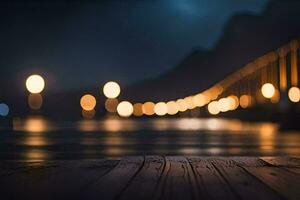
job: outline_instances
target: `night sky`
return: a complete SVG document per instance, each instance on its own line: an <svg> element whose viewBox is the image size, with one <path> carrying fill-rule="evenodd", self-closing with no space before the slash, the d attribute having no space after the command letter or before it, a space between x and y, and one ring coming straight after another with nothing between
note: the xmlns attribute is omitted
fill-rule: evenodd
<svg viewBox="0 0 300 200"><path fill-rule="evenodd" d="M34 2L0 3L0 24L1 28L0 37L0 82L2 88L8 84L7 80L21 83L25 77L32 73L40 73L46 77L48 89L62 90L92 87L111 79L119 81L123 86L137 81L156 77L173 68L187 55L194 49L209 49L213 47L221 36L224 27L231 16L241 12L259 15L263 11L269 0L143 0L132 0L130 1L103 1L99 3L83 3L79 2L65 3L42 3Z"/></svg>

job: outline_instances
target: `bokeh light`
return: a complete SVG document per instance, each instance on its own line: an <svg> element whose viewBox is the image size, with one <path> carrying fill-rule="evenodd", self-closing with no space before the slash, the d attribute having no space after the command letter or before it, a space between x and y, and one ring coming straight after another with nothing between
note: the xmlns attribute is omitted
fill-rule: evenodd
<svg viewBox="0 0 300 200"><path fill-rule="evenodd" d="M167 104L163 102L160 102L156 104L154 108L154 110L155 114L159 116L163 116L167 114L168 110Z"/></svg>
<svg viewBox="0 0 300 200"><path fill-rule="evenodd" d="M4 117L8 115L9 113L9 106L8 105L4 103L0 103L0 116Z"/></svg>
<svg viewBox="0 0 300 200"><path fill-rule="evenodd" d="M30 108L30 109L34 110L38 110L42 107L43 101L42 95L40 94L29 94L28 99L28 104Z"/></svg>
<svg viewBox="0 0 300 200"><path fill-rule="evenodd" d="M279 90L275 89L274 95L271 97L271 102L274 103L278 103L280 99L280 94Z"/></svg>
<svg viewBox="0 0 300 200"><path fill-rule="evenodd" d="M117 107L117 111L120 116L124 117L128 117L132 115L133 111L133 106L130 102L126 101L123 101L119 103Z"/></svg>
<svg viewBox="0 0 300 200"><path fill-rule="evenodd" d="M209 103L208 106L208 112L213 115L216 115L220 113L219 105L218 101L213 101Z"/></svg>
<svg viewBox="0 0 300 200"><path fill-rule="evenodd" d="M187 110L187 106L185 101L183 99L179 99L176 101L177 107L178 105L178 110L181 112L185 112Z"/></svg>
<svg viewBox="0 0 300 200"><path fill-rule="evenodd" d="M230 107L229 110L234 110L238 108L239 104L239 98L238 97L234 95L231 95L226 98L228 99L230 103Z"/></svg>
<svg viewBox="0 0 300 200"><path fill-rule="evenodd" d="M143 112L144 114L149 116L154 114L155 113L154 110L155 104L152 102L145 102L142 107Z"/></svg>
<svg viewBox="0 0 300 200"><path fill-rule="evenodd" d="M194 105L198 107L202 107L203 106L207 103L207 97L206 99L205 95L201 94L196 94L198 95L193 96L193 99L192 100Z"/></svg>
<svg viewBox="0 0 300 200"><path fill-rule="evenodd" d="M106 98L105 104L105 108L108 112L113 113L117 112L117 107L119 102L118 101L116 98L108 98L107 100Z"/></svg>
<svg viewBox="0 0 300 200"><path fill-rule="evenodd" d="M229 110L231 105L230 105L231 103L229 99L227 98L221 98L218 102L218 106L218 110L222 112L225 112ZM217 105L217 104L211 104L213 105Z"/></svg>
<svg viewBox="0 0 300 200"><path fill-rule="evenodd" d="M32 75L28 77L26 81L26 87L29 92L35 94L40 93L44 90L45 86L45 82L43 78L39 75Z"/></svg>
<svg viewBox="0 0 300 200"><path fill-rule="evenodd" d="M242 108L246 108L250 106L251 104L251 96L249 95L244 95L240 96L240 98L239 103Z"/></svg>
<svg viewBox="0 0 300 200"><path fill-rule="evenodd" d="M275 86L274 88L273 84L269 83L265 83L262 87L261 90L262 94L265 98L269 98L269 99L273 97L275 93Z"/></svg>
<svg viewBox="0 0 300 200"><path fill-rule="evenodd" d="M184 100L187 107L187 109L194 109L196 107L193 102L193 97L191 96L187 96L189 97L185 97Z"/></svg>
<svg viewBox="0 0 300 200"><path fill-rule="evenodd" d="M83 96L82 95L80 102L80 104L83 110L90 111L91 111L95 108L96 104L96 99L93 95L87 94Z"/></svg>
<svg viewBox="0 0 300 200"><path fill-rule="evenodd" d="M135 103L133 106L133 115L139 117L143 115L143 108L142 110L143 104L141 103Z"/></svg>
<svg viewBox="0 0 300 200"><path fill-rule="evenodd" d="M167 112L169 115L173 115L177 114L179 110L178 106L175 101L169 101L167 104Z"/></svg>
<svg viewBox="0 0 300 200"><path fill-rule="evenodd" d="M297 87L294 87L290 88L288 92L288 96L290 100L291 101L295 103L300 101L300 89Z"/></svg>
<svg viewBox="0 0 300 200"><path fill-rule="evenodd" d="M119 84L113 81L110 81L108 82L104 85L103 90L104 95L108 98L114 98L118 97L121 91Z"/></svg>

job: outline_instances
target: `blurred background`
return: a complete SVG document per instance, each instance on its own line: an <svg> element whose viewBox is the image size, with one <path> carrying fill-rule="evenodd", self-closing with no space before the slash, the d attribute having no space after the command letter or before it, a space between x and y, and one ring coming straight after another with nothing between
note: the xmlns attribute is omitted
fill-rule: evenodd
<svg viewBox="0 0 300 200"><path fill-rule="evenodd" d="M102 157L118 157L126 155L158 154L169 155L250 155L254 156L287 155L300 155L299 107L300 95L299 82L300 2L296 0L162 0L94 1L18 1L4 1L0 3L0 112L0 159L92 159Z"/></svg>

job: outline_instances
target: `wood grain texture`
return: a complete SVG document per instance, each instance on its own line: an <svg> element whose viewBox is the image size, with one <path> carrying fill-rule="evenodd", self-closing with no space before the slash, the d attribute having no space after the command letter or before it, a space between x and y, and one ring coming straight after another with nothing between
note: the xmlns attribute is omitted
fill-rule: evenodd
<svg viewBox="0 0 300 200"><path fill-rule="evenodd" d="M115 165L115 162L101 160L91 162L71 161L60 161L40 163L40 167L12 174L8 176L1 178L0 183L3 186L0 190L4 197L15 199L41 199L59 199L75 197L81 188L103 174Z"/></svg>
<svg viewBox="0 0 300 200"><path fill-rule="evenodd" d="M116 167L112 169L109 173L100 178L98 181L91 185L83 191L79 197L82 199L101 199L110 200L118 198L128 186L133 179L141 169L144 163L144 157L140 156L135 157L125 157L120 161Z"/></svg>
<svg viewBox="0 0 300 200"><path fill-rule="evenodd" d="M209 157L157 156L147 156L125 157L119 161L102 159L97 160L55 161L40 161L36 162L4 161L0 163L0 189L1 199L77 199L134 200L141 200L182 199L186 200L225 199L231 200L240 199L267 199L300 199L300 175L290 169L300 169L299 158L281 157L227 157L215 158Z"/></svg>
<svg viewBox="0 0 300 200"><path fill-rule="evenodd" d="M263 157L259 158L261 159L269 164L274 166L281 167L287 170L300 175L300 160L299 158L289 157Z"/></svg>
<svg viewBox="0 0 300 200"><path fill-rule="evenodd" d="M140 171L127 188L121 195L120 193L120 199L124 200L129 199L141 199L145 200L152 199L156 191L156 188L159 182L163 172L165 165L165 161L163 157L161 156L146 156L145 158L145 162L142 169Z"/></svg>
<svg viewBox="0 0 300 200"><path fill-rule="evenodd" d="M251 200L256 199L280 199L280 196L277 194L270 188L254 177L239 166L233 160L226 158L218 158L214 159L209 159L212 163L217 169L222 176L226 179L228 184L235 192L241 199L247 199Z"/></svg>
<svg viewBox="0 0 300 200"><path fill-rule="evenodd" d="M250 158L252 159L248 159L248 163L254 163L252 164L253 165L245 164L243 160L237 159L234 160L242 167L266 185L267 185L283 197L289 199L300 199L300 192L299 188L300 182L300 176L281 168L274 166L267 165L265 166L254 166L258 164L255 164L261 162L262 161L258 158Z"/></svg>
<svg viewBox="0 0 300 200"><path fill-rule="evenodd" d="M194 199L199 199L198 191L197 189L196 180L192 169L188 161L185 157L170 157L166 156L166 165L161 179L159 183L157 191L153 199L162 199L166 200L170 199L174 200L187 199L185 200Z"/></svg>
<svg viewBox="0 0 300 200"><path fill-rule="evenodd" d="M226 181L213 165L213 164L208 161L207 158L199 157L190 157L188 158L194 172L197 183L200 199L222 199L226 197L227 200L236 199L238 199L238 196L227 183Z"/></svg>

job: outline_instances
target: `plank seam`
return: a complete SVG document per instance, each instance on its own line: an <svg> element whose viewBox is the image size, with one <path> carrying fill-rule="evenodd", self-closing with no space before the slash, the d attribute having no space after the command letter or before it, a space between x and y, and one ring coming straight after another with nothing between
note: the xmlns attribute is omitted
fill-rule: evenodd
<svg viewBox="0 0 300 200"><path fill-rule="evenodd" d="M134 179L139 173L142 169L145 163L145 154L143 157L143 161L139 168L138 169L130 179L126 185L124 187L119 193L119 195L118 193L114 199L116 200L120 199L122 195L133 181Z"/></svg>
<svg viewBox="0 0 300 200"><path fill-rule="evenodd" d="M229 188L232 192L234 196L238 199L242 199L242 198L235 190L232 186L231 184L225 177L221 172L217 166L212 162L210 160L210 162L212 165L216 170L224 181L228 184Z"/></svg>

